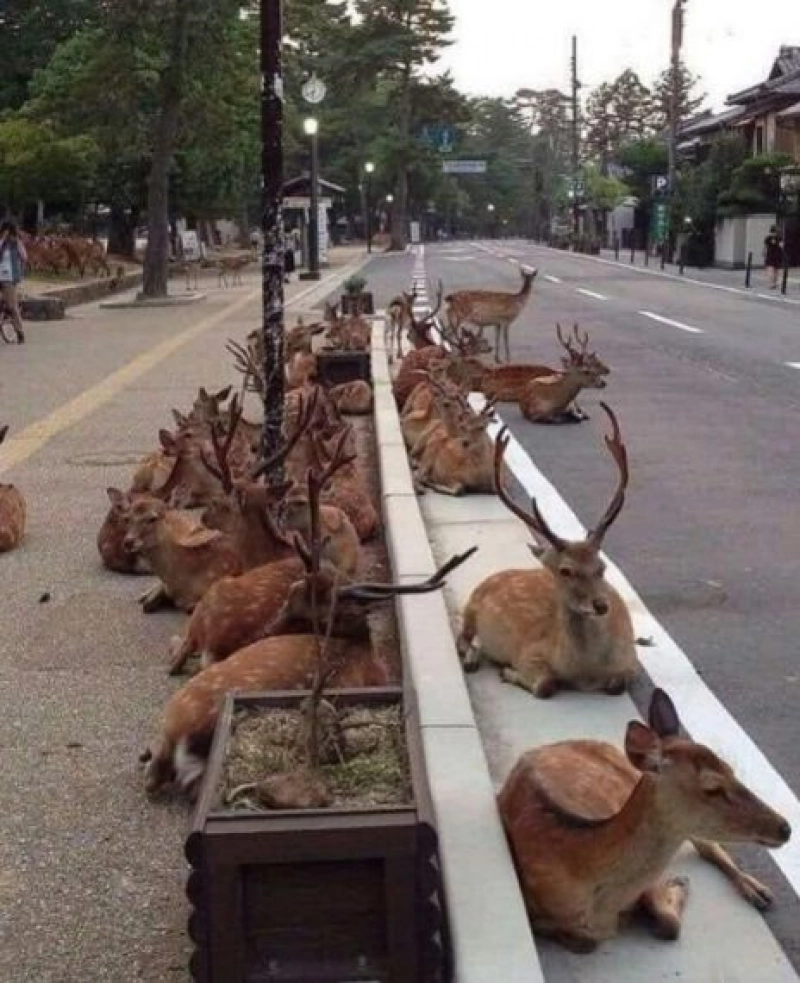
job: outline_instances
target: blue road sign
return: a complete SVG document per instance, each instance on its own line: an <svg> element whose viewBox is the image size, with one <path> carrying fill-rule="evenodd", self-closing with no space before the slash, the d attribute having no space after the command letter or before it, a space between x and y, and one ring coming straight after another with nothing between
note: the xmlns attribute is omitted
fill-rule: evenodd
<svg viewBox="0 0 800 983"><path fill-rule="evenodd" d="M427 124L421 128L420 138L428 145L434 149L442 153L449 153L454 149L455 139L455 132L452 126L441 124Z"/></svg>

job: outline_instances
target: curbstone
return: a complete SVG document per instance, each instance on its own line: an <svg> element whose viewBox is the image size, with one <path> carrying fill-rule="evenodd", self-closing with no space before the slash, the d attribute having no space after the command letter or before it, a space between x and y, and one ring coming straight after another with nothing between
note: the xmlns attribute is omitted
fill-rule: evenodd
<svg viewBox="0 0 800 983"><path fill-rule="evenodd" d="M379 467L382 493L384 498L391 496L409 496L415 494L411 472L405 447L393 442L385 445L379 457Z"/></svg>
<svg viewBox="0 0 800 983"><path fill-rule="evenodd" d="M388 545L392 569L396 577L430 577L435 573L436 567L425 527L415 495L387 495L383 502L385 514Z"/></svg>

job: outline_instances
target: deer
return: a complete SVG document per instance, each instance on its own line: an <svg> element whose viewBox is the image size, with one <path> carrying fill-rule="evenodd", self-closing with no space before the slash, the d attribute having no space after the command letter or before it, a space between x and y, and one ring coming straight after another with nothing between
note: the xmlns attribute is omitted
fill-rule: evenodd
<svg viewBox="0 0 800 983"><path fill-rule="evenodd" d="M104 566L108 569L116 572L128 574L152 574L152 568L143 556L125 547L125 538L129 530L132 504L136 501L151 497L146 493L127 493L110 486L106 491L111 506L97 535L97 546Z"/></svg>
<svg viewBox="0 0 800 983"><path fill-rule="evenodd" d="M690 883L686 877L663 878L672 859L688 838L702 857L720 869L745 899L760 909L770 905L771 891L739 868L717 841L756 844L774 849L791 839L791 825L736 778L732 768L706 746L680 736L680 720L670 697L657 688L650 701L647 725L635 720L628 724L623 753L612 744L591 740L569 740L526 751L518 760L498 795L498 806L516 864L533 929L577 953L591 953L599 943L618 935L622 919L636 911L646 915L657 938L675 941L679 936Z"/></svg>
<svg viewBox="0 0 800 983"><path fill-rule="evenodd" d="M294 487L285 501L286 534L277 543L272 560L239 575L218 580L208 589L191 615L184 637L173 638L170 674L180 673L191 654L200 654L203 667L220 660L263 637L266 627L273 622L288 597L289 590L304 574L304 557L297 544L320 538L320 559L331 572L337 571L344 582L349 582L356 573L359 561L359 541L355 531L341 510L320 504L321 491L329 483L334 472L351 459L340 449L337 456L320 475L308 474L306 495Z"/></svg>
<svg viewBox="0 0 800 983"><path fill-rule="evenodd" d="M22 493L11 483L0 483L0 553L12 551L20 545L25 535L26 519L26 503ZM0 445L6 439L9 429L7 425L0 428Z"/></svg>
<svg viewBox="0 0 800 983"><path fill-rule="evenodd" d="M427 487L444 495L459 496L469 492L491 494L495 492L492 459L492 443L486 431L494 416L494 404L488 402L479 414L463 415L453 431L436 441L429 440L419 459L416 475L416 481L418 492Z"/></svg>
<svg viewBox="0 0 800 983"><path fill-rule="evenodd" d="M438 423L442 417L442 403L447 404L445 408L449 408L449 404L455 401L462 405L461 392L452 383L448 384L448 363L443 360L431 364L425 378L419 383L407 400L400 416L401 428L405 442L410 449L415 448L422 435L434 424Z"/></svg>
<svg viewBox="0 0 800 983"><path fill-rule="evenodd" d="M234 286L243 284L242 271L253 260L250 254L236 256L220 257L216 263L218 271L218 286L223 286L228 287L230 273L231 283Z"/></svg>
<svg viewBox="0 0 800 983"><path fill-rule="evenodd" d="M371 412L373 403L373 394L371 385L364 380L359 379L343 383L330 387L330 395L339 412L344 415L366 415Z"/></svg>
<svg viewBox="0 0 800 983"><path fill-rule="evenodd" d="M605 403L600 404L612 423L612 434L604 440L619 473L617 488L601 520L582 541L567 541L551 530L533 497L529 512L517 505L504 488L501 469L509 438L506 427L497 436L494 459L494 483L499 498L547 547L532 550L541 563L540 569L510 569L493 574L475 588L466 606L457 646L466 672L478 669L482 653L500 667L503 680L522 687L540 699L550 698L562 687L618 695L624 692L639 670L630 612L617 591L605 579L605 563L599 554L605 535L624 507L629 475L627 455L616 416ZM475 645L476 637L480 639L481 649Z"/></svg>
<svg viewBox="0 0 800 983"><path fill-rule="evenodd" d="M481 290L466 290L453 293L447 296L446 321L450 329L458 331L465 322L478 327L481 338L486 327L495 327L494 357L496 362L500 362L500 342L502 337L505 349L506 361L510 362L509 332L511 324L518 318L526 305L531 294L533 282L538 273L538 269L528 269L521 267L522 283L520 291L515 293Z"/></svg>
<svg viewBox="0 0 800 983"><path fill-rule="evenodd" d="M530 422L541 423L579 423L588 418L586 414L575 407L575 401L583 389L604 389L607 384L605 380L589 362L570 366L562 373L535 378L528 382L525 387L519 402L520 413Z"/></svg>
<svg viewBox="0 0 800 983"><path fill-rule="evenodd" d="M412 288L410 293L404 291L390 302L387 308L384 330L384 343L387 353L389 364L393 364L395 348L397 360L403 359L402 340L403 332L409 330L413 315L413 305L416 298L416 289Z"/></svg>
<svg viewBox="0 0 800 983"><path fill-rule="evenodd" d="M233 691L289 690L309 688L318 667L320 638L309 631L319 627L324 632L328 669L327 684L335 688L354 688L385 686L389 680L388 669L372 648L367 619L367 607L402 595L427 593L442 587L448 574L475 552L475 548L452 559L427 580L411 585L363 583L341 585L335 576L332 581L320 565L313 569L314 545L310 552L298 545L308 573L291 587L287 600L264 638L201 670L168 700L159 736L152 748L146 749L139 759L145 766L145 789L151 796L170 784L192 797L201 780L220 708L226 694Z"/></svg>

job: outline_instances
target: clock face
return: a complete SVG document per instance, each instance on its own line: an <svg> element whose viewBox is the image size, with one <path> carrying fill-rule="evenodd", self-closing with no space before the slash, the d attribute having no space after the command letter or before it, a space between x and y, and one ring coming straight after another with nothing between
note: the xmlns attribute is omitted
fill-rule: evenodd
<svg viewBox="0 0 800 983"><path fill-rule="evenodd" d="M307 102L314 104L321 102L324 98L327 90L325 84L315 76L312 76L303 86L301 91L304 98Z"/></svg>

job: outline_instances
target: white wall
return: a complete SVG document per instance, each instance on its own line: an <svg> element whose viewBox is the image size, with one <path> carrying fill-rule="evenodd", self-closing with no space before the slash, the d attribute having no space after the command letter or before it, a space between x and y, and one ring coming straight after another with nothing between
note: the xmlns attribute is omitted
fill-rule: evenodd
<svg viewBox="0 0 800 983"><path fill-rule="evenodd" d="M763 266L763 242L769 233L770 227L777 224L776 214L756 214L747 217L746 224L745 258L748 251L753 251L753 266Z"/></svg>

